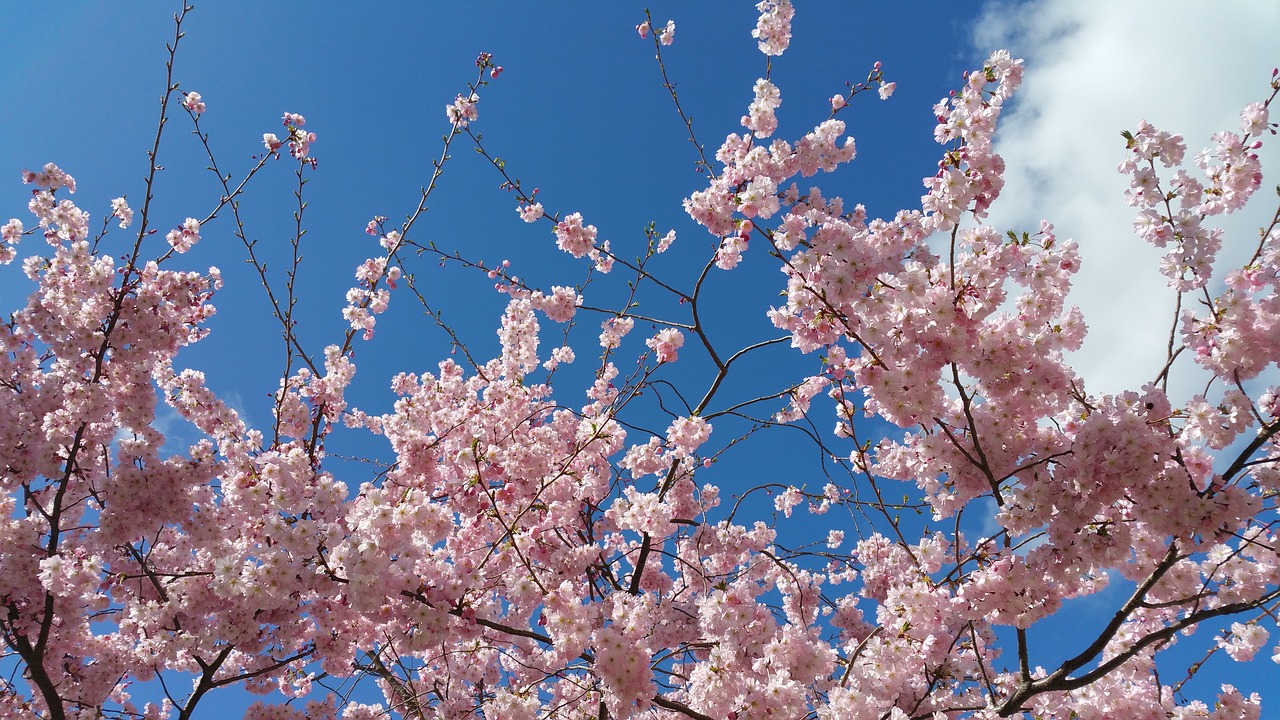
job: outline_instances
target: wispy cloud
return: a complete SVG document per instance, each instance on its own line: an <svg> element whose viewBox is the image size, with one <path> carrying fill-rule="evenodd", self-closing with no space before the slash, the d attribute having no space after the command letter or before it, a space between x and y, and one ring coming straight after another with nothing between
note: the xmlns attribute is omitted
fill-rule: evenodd
<svg viewBox="0 0 1280 720"><path fill-rule="evenodd" d="M974 35L974 46L984 51L1004 46L1027 61L1027 73L1016 103L1005 113L997 144L1007 163L1006 188L991 217L997 227L1036 231L1042 218L1054 222L1059 237L1076 239L1084 262L1071 300L1083 309L1091 332L1084 348L1071 359L1093 393L1136 389L1156 377L1173 320L1174 295L1156 269L1161 252L1144 244L1130 229L1134 212L1121 200L1127 181L1114 170L1125 154L1121 130L1134 129L1141 119L1186 137L1189 157L1207 144L1214 131L1238 129L1238 113L1246 103L1265 98L1272 67L1280 61L1280 3L1268 0L1209 3L1182 0L1143 5L1117 5L1107 0L1041 0L1037 2L988 1ZM1223 261L1242 262L1276 205L1272 189L1280 172L1280 140L1271 137L1263 151L1264 187L1247 213L1227 219ZM1172 379L1179 396L1193 394L1204 386L1186 362Z"/></svg>

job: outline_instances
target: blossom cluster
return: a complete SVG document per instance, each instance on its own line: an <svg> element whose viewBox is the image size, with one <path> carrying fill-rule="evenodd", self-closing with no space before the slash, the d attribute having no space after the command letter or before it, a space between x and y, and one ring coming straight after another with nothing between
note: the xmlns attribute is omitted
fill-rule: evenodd
<svg viewBox="0 0 1280 720"><path fill-rule="evenodd" d="M756 27L752 32L752 37L758 39L759 50L767 56L781 56L789 46L791 39L791 25L794 15L794 9L790 0L764 0L755 6L761 13Z"/></svg>
<svg viewBox="0 0 1280 720"><path fill-rule="evenodd" d="M473 92L465 96L458 94L453 102L445 108L448 121L456 128L464 128L479 118L477 106L479 99L479 95Z"/></svg>
<svg viewBox="0 0 1280 720"><path fill-rule="evenodd" d="M1224 684L1213 709L1170 688L1157 657L1170 643L1196 643L1237 663L1272 654L1280 576L1275 500L1280 484L1280 222L1262 229L1245 264L1216 276L1229 234L1213 222L1255 200L1262 175L1258 152L1280 84L1189 162L1185 139L1144 122L1126 136L1124 174L1139 236L1166 252L1163 267L1181 307L1163 375L1138 389L1098 395L1068 363L1087 327L1068 297L1081 254L1050 222L1005 234L985 222L1005 183L994 139L998 120L1022 80L1022 62L998 51L933 108L940 159L918 203L880 218L807 180L852 162L857 152L843 122L831 116L794 141L774 137L783 93L767 76L756 80L740 134L729 134L683 209L710 234L694 292L657 279L655 268L686 252L649 223L642 260L618 258L580 212L561 215L519 192L518 217L528 223L551 217L557 248L605 273L616 265L635 273L617 310L598 305L593 282L533 285L498 266L436 252L488 276L505 298L491 358L474 353L390 378L391 403L377 413L355 404L356 336L370 338L408 266L412 218L394 230L378 215L364 227L382 250L359 264L342 312L345 334L312 357L283 304L275 306L289 348L266 426L256 429L183 354L207 336L222 273L175 269L203 232L195 216L150 241L145 210L119 256L109 221L91 241L87 214L68 198L77 182L54 164L23 173L37 230L14 218L0 226L0 261L11 262L24 235L40 231L49 245L21 264L34 292L0 329L0 636L17 671L0 680L0 716L184 718L207 689L232 682L291 702L251 704L245 718L373 720L393 713L425 717L745 718L1260 718L1260 698ZM762 263L776 258L782 295L767 317L785 335L728 355L700 310L707 274L741 267L750 242ZM814 440L826 477L761 479L734 469L730 509L713 480L737 446L782 424ZM788 340L807 370L758 393L768 378L751 378L748 400L728 399L740 359ZM1065 652L1028 630L1082 598L1110 611ZM753 37L771 59L789 48L794 10L789 0L763 0ZM375 434L385 449L366 476L333 460L332 432ZM321 676L349 677L355 667L376 679L385 703L352 703L321 689ZM130 683L189 673L193 694L135 707ZM264 147L314 165L304 116L285 112L286 139L267 133ZM555 372L577 359L575 326L601 319L595 374ZM1183 354L1213 379L1186 400L1169 388L1167 371ZM672 292L688 323L636 309L641 285ZM477 117L474 91L446 106L452 140ZM830 511L799 548L779 533ZM877 65L860 90L894 93ZM109 216L130 227L135 211L119 196ZM676 26L636 28L670 45ZM486 52L475 60L482 77L502 72ZM642 344L625 342L639 320L652 328ZM712 377L697 396L685 387L709 367ZM181 101L194 116L206 111L198 92ZM834 413L835 431L819 431L818 414ZM1119 578L1126 584L1120 600L1102 592ZM546 351L546 322L564 337ZM187 423L175 433L163 412ZM838 111L858 93L832 98Z"/></svg>
<svg viewBox="0 0 1280 720"><path fill-rule="evenodd" d="M188 110L195 115L200 115L204 113L207 108L200 93L192 91L187 93L183 100L183 106Z"/></svg>
<svg viewBox="0 0 1280 720"><path fill-rule="evenodd" d="M557 247L576 258L581 258L596 248L597 228L593 225L584 225L582 213L574 213L567 216L556 225L555 232Z"/></svg>
<svg viewBox="0 0 1280 720"><path fill-rule="evenodd" d="M179 253L184 253L190 250L200 239L200 222L195 218L189 217L178 227L169 231L166 236L167 242Z"/></svg>
<svg viewBox="0 0 1280 720"><path fill-rule="evenodd" d="M675 362L678 357L678 351L684 344L684 335L678 328L665 328L646 341L646 345L653 350L658 362Z"/></svg>
<svg viewBox="0 0 1280 720"><path fill-rule="evenodd" d="M666 25L659 29L655 29L657 41L662 45L670 45L674 42L675 26L674 20L669 20ZM637 32L642 39L647 38L650 31L654 29L651 23L647 21L636 26Z"/></svg>

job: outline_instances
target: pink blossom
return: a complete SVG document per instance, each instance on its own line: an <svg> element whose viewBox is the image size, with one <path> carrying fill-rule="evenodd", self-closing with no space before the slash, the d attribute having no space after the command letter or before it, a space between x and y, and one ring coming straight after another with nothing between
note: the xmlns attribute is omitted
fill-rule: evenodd
<svg viewBox="0 0 1280 720"><path fill-rule="evenodd" d="M605 320L602 324L602 332L599 337L599 345L606 350L616 349L620 346L622 338L626 336L634 327L634 319L618 317Z"/></svg>
<svg viewBox="0 0 1280 720"><path fill-rule="evenodd" d="M603 274L607 274L611 272L615 262L615 259L610 250L610 242L606 239L599 246L588 251L587 256L592 260L595 270Z"/></svg>
<svg viewBox="0 0 1280 720"><path fill-rule="evenodd" d="M646 345L654 351L659 362L675 362L678 356L677 351L684 345L684 336L678 328L664 328L654 336L646 340Z"/></svg>
<svg viewBox="0 0 1280 720"><path fill-rule="evenodd" d="M581 298L574 288L561 286L553 286L551 295L547 296L540 291L535 291L530 297L530 301L535 309L542 311L552 320L556 322L568 322L573 318L578 306L581 302Z"/></svg>
<svg viewBox="0 0 1280 720"><path fill-rule="evenodd" d="M886 83L882 82L879 87L878 93L881 100L886 100L890 98L896 89L896 82L890 82Z"/></svg>
<svg viewBox="0 0 1280 720"><path fill-rule="evenodd" d="M801 418L808 412L811 401L818 393L827 388L830 382L828 378L821 376L813 376L806 379L791 392L791 401L788 408L775 415L775 420L782 422L792 422Z"/></svg>
<svg viewBox="0 0 1280 720"><path fill-rule="evenodd" d="M777 127L777 120L774 112L781 104L779 89L766 79L761 78L756 81L754 88L755 97L748 110L748 115L743 117L741 121L742 125L752 131L756 137L765 138L773 134Z"/></svg>
<svg viewBox="0 0 1280 720"><path fill-rule="evenodd" d="M742 253L748 248L748 238L742 235L733 235L723 239L715 257L715 263L718 268L725 270L730 270L735 268L741 260Z"/></svg>
<svg viewBox="0 0 1280 720"><path fill-rule="evenodd" d="M69 193L74 194L76 190L76 183L74 178L52 163L47 163L39 173L27 170L23 170L23 183L28 184L33 184L40 188L51 191L55 191L63 187L67 188Z"/></svg>
<svg viewBox="0 0 1280 720"><path fill-rule="evenodd" d="M681 417L675 419L668 428L666 434L667 443L679 454L685 456L692 455L702 445L707 441L712 431L712 426L705 419L698 417Z"/></svg>
<svg viewBox="0 0 1280 720"><path fill-rule="evenodd" d="M1241 113L1241 131L1247 135L1257 137L1263 135L1267 129L1269 120L1269 113L1267 105L1261 102L1254 102L1247 105Z"/></svg>
<svg viewBox="0 0 1280 720"><path fill-rule="evenodd" d="M25 174L24 199L50 246L21 264L19 307L0 325L0 618L15 692L0 693L0 715L172 715L172 701L134 708L129 695L136 681L195 674L221 662L213 678L289 700L249 706L251 720L364 720L391 714L536 720L545 717L916 718L1001 716L1258 720L1258 696L1223 685L1215 705L1165 692L1161 642L1190 643L1191 658L1218 649L1244 663L1269 644L1279 575L1274 498L1280 493L1280 228L1245 229L1242 262L1224 265L1221 248L1241 243L1216 217L1245 208L1260 185L1265 101L1245 107L1239 131L1219 133L1193 158L1180 136L1144 123L1128 137L1121 167L1134 229L1160 251L1173 296L1186 296L1177 327L1158 341L1167 372L1140 388L1102 394L1070 363L1087 333L1084 315L1069 304L1081 250L1049 221L1007 234L984 221L1005 182L996 124L1022 77L1021 64L1006 52L965 74L958 90L936 106L938 167L923 177L924 197L880 216L833 193L825 177L855 157L855 145L824 105L800 137L763 141L775 132L780 90L763 78L756 86L746 133L727 136L684 208L710 235L666 257L676 231L660 236L655 222L619 241L618 253L577 212L554 224L557 246L594 267L538 281L518 278L490 241L439 251L425 240L412 244L430 259L488 274L507 297L491 353L469 318L448 326L435 302L455 292L419 264L416 288L446 341L460 344L439 363L412 354L389 383L393 400L353 393L360 337L371 338L407 268L422 260L384 216L367 223L383 250L355 265L339 338L316 356L286 311L310 300L266 276L291 351L254 430L210 384L186 347L205 340L222 280L176 256L201 239L194 217L164 234L172 248L89 228L89 215L57 192L75 181L53 165ZM707 275L707 261L732 269L752 240L778 284L767 316L790 341L737 345L739 315L759 305L750 286ZM353 663L379 663L381 706L319 696L321 673L350 680ZM1070 605L1105 609L1064 654L1033 627ZM756 29L762 51L780 53L791 40L790 2L765 0ZM576 362L583 312L600 321L601 356L581 373L556 372ZM26 229L17 219L0 226L0 260L11 261ZM301 115L285 114L291 153L309 161ZM672 369L689 330L706 356ZM643 343L623 346L637 319L661 328ZM757 442L782 481L738 453ZM1179 380L1195 364L1206 380L1189 399ZM535 195L520 197L526 222L544 217ZM813 524L813 515L840 508L851 519ZM477 57L477 73L495 75L491 55ZM112 217L128 223L124 198L112 202Z"/></svg>
<svg viewBox="0 0 1280 720"><path fill-rule="evenodd" d="M581 258L594 248L597 235L597 231L594 225L584 225L582 215L574 212L556 225L555 234L558 247L576 258Z"/></svg>
<svg viewBox="0 0 1280 720"><path fill-rule="evenodd" d="M564 346L553 349L548 360L543 363L543 368L549 371L555 370L560 364L570 364L576 359L576 355L572 348Z"/></svg>
<svg viewBox="0 0 1280 720"><path fill-rule="evenodd" d="M382 277L386 271L387 261L387 257L380 257L367 259L356 271L356 277L364 285L372 285Z"/></svg>
<svg viewBox="0 0 1280 720"><path fill-rule="evenodd" d="M775 508L787 517L790 517L794 508L802 502L803 496L800 490L793 486L789 486L781 493L775 497L774 502Z"/></svg>
<svg viewBox="0 0 1280 720"><path fill-rule="evenodd" d="M185 108L197 116L205 112L206 108L206 104L202 100L200 93L196 92L189 92L184 96L183 104Z"/></svg>
<svg viewBox="0 0 1280 720"><path fill-rule="evenodd" d="M663 45L670 45L674 42L675 24L673 20L669 20L663 29L659 33L659 42Z"/></svg>
<svg viewBox="0 0 1280 720"><path fill-rule="evenodd" d="M113 216L119 218L119 227L123 229L128 227L131 223L133 218L133 211L123 196L112 200Z"/></svg>
<svg viewBox="0 0 1280 720"><path fill-rule="evenodd" d="M788 48L791 38L791 27L794 11L790 0L763 0L755 6L761 14L751 36L757 39L760 52L770 56L780 56Z"/></svg>
<svg viewBox="0 0 1280 720"><path fill-rule="evenodd" d="M455 128L465 128L479 117L477 107L479 96L474 92L465 97L460 94L456 96L454 102L446 107L446 114L449 121Z"/></svg>
<svg viewBox="0 0 1280 720"><path fill-rule="evenodd" d="M657 254L664 253L672 244L676 238L675 230L671 230L661 238L655 250Z"/></svg>
<svg viewBox="0 0 1280 720"><path fill-rule="evenodd" d="M200 239L200 224L197 219L188 217L179 227L168 232L165 240L179 253L184 253L191 249Z"/></svg>
<svg viewBox="0 0 1280 720"><path fill-rule="evenodd" d="M738 211L747 218L758 218L766 219L772 216L778 211L780 206L777 194L777 184L769 177L762 174L752 179L740 193Z"/></svg>
<svg viewBox="0 0 1280 720"><path fill-rule="evenodd" d="M288 143L291 155L298 160L304 160L309 158L310 154L310 147L316 140L316 133L312 132L305 132L295 128L291 128L290 138Z"/></svg>
<svg viewBox="0 0 1280 720"><path fill-rule="evenodd" d="M671 532L672 509L669 503L664 503L657 493L640 493L633 487L627 487L624 492L624 496L615 500L607 514L619 529L647 533L651 535L663 536Z"/></svg>
<svg viewBox="0 0 1280 720"><path fill-rule="evenodd" d="M24 232L24 226L20 220L13 218L0 227L0 239L8 246L17 245L20 241ZM6 257L3 262L8 262L12 260L14 250L11 246L0 249L0 254L4 254Z"/></svg>
<svg viewBox="0 0 1280 720"><path fill-rule="evenodd" d="M64 241L78 241L87 238L89 233L89 215L67 199L57 200L54 194L56 189L34 191L27 207L39 220L40 227L44 229L45 240L51 245L57 246Z"/></svg>
<svg viewBox="0 0 1280 720"><path fill-rule="evenodd" d="M1231 626L1231 636L1229 640L1219 639L1219 645L1224 648L1233 660L1244 662L1251 660L1257 652L1267 641L1269 637L1269 632L1257 623L1244 624L1234 621Z"/></svg>
<svg viewBox="0 0 1280 720"><path fill-rule="evenodd" d="M24 231L23 225L19 219L12 218L2 227L0 227L0 238L6 242L16 244L20 239Z"/></svg>
<svg viewBox="0 0 1280 720"><path fill-rule="evenodd" d="M533 203L531 204L523 203L518 206L517 210L522 220L527 223L532 223L543 217L545 211L541 203Z"/></svg>

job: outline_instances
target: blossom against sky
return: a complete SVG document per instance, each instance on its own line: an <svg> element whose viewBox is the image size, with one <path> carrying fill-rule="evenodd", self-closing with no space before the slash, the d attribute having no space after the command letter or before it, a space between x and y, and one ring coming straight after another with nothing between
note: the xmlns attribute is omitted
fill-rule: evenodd
<svg viewBox="0 0 1280 720"><path fill-rule="evenodd" d="M200 92L202 128L236 172L262 153L263 132L281 133L281 112L305 113L319 166L306 188L307 259L301 278L303 339L320 345L344 324L339 312L352 270L369 254L364 227L376 214L398 219L415 205L447 127L446 107L467 90L478 52L490 52L505 71L479 92L475 123L490 148L549 205L564 213L578 212L619 250L643 244L646 223L677 231L676 247L712 240L683 214L680 201L706 181L653 61L651 45L636 36L642 8L619 3L491 6L343 6L293 17L269 18L257 4L228 2L199 7L189 17L174 73L183 93ZM1155 374L1150 360L1132 360L1131 343L1159 350L1172 301L1155 269L1156 259L1129 230L1132 211L1119 201L1125 181L1113 170L1124 154L1119 132L1144 118L1185 135L1194 151L1217 129L1233 127L1239 109L1265 91L1280 25L1276 9L1264 2L1234 4L1230 18L1201 3L1170 3L1140 25L1097 4L1076 2L988 4L978 16L953 2L852 13L846 3L802 4L791 50L774 64L771 82L782 92L778 134L797 137L826 115L831 97L879 61L898 92L883 102L870 94L842 113L859 143L859 159L837 177L844 196L881 215L915 204L937 158L931 106L992 48L1006 45L1028 60L1027 78L997 144L1011 167L1004 196L992 211L997 224L1034 231L1044 217L1080 243L1084 265L1074 297L1094 331L1080 358L1093 391L1134 388ZM18 171L54 161L76 176L96 226L106 217L111 199L126 194L137 207L163 79L163 42L172 35L169 11L150 6L109 7L85 3L51 13L32 6L4 6L0 24L42 41L39 53L13 42L0 49L0 203L11 216L21 214L29 191L18 182ZM750 35L755 11L672 3L651 6L657 27L675 23L666 65L701 141L713 150L757 97L763 62ZM543 226L527 227L493 169L462 147L450 163L421 230L431 242L495 264L507 259L522 276L543 287L581 273ZM223 267L228 286L212 326L217 344L191 353L192 365L207 367L213 387L237 397L249 421L261 425L280 353L252 270L237 263ZM156 205L157 226L181 228L218 194L185 117L176 114L160 158L166 169ZM448 341L422 339L407 317L379 326L397 352L370 353L359 380L372 409L387 401L386 380L394 370L432 365L451 351ZM441 272L430 285L469 342L487 356L505 297ZM272 180L254 188L244 206L254 240L278 250L288 239L297 205L285 163ZM189 262L209 264L217 249L234 243L226 222L205 226ZM765 333L764 306L738 307L738 296L727 293L717 311L753 318L740 331ZM754 261L751 248L736 276L766 288L782 286L776 270ZM11 309L27 288L0 287L0 296ZM669 351L688 363L693 354L667 338ZM227 347L238 348L236 364L225 361Z"/></svg>
<svg viewBox="0 0 1280 720"><path fill-rule="evenodd" d="M552 6L343 6L273 18L254 3L230 1L198 6L188 20L175 75L183 90L200 92L211 109L204 122L213 142L247 160L262 133L276 130L281 110L305 113L321 137L314 154L325 164L310 186L313 243L339 254L312 272L317 287L344 274L368 216L394 215L413 203L443 131L444 106L464 88L470 62L481 51L491 52L506 72L484 93L482 129L514 170L561 208L608 211L608 223L594 223L612 238L634 237L650 219L670 228L683 224L678 201L699 185L690 146L660 82L650 48L635 35L644 8L614 3L558 3ZM1110 392L1149 376L1151 359L1122 368L1116 364L1165 331L1168 293L1161 293L1154 251L1127 234L1130 210L1118 201L1125 182L1113 169L1123 150L1118 133L1144 119L1184 134L1194 151L1262 91L1272 65L1280 8L1263 0L1231 4L1230 14L1198 1L1164 3L1140 22L1099 2L989 2L982 5L936 3L853 12L843 3L812 2L797 9L792 47L773 67L773 83L783 91L782 135L807 131L824 101L879 60L900 91L890 102L863 105L843 114L859 144L860 158L848 169L848 196L883 214L913 203L933 160L930 107L964 70L998 46L1028 60L1028 82L1004 121L997 144L1010 168L1004 198L992 209L996 223L1033 229L1045 218L1085 250L1077 294L1091 328L1083 362ZM1 172L58 162L103 198L137 192L153 130L173 7L69 3L56 12L18 3L0 7L0 23L42 43L8 42L0 49ZM671 73L703 143L714 146L725 133L736 130L763 68L751 37L755 8L651 4L656 22L676 21L676 40L667 53ZM482 163L455 163L433 213L432 237L444 245L493 246L513 233L509 204ZM169 175L177 190L157 199L177 224L197 209L180 207L183 195L208 190L212 179L174 159ZM0 182L5 207L21 207L25 187ZM178 139L167 152L198 156L191 142ZM1149 333L1133 332L1132 313L1139 312ZM258 196L264 209L279 198Z"/></svg>

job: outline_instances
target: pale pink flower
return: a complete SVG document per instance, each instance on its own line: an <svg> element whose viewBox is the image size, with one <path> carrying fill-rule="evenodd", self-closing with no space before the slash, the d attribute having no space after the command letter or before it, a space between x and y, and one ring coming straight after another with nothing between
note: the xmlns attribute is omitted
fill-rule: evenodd
<svg viewBox="0 0 1280 720"><path fill-rule="evenodd" d="M120 219L119 227L123 229L128 227L131 223L133 218L133 211L123 196L112 200L113 216Z"/></svg>
<svg viewBox="0 0 1280 720"><path fill-rule="evenodd" d="M791 23L795 12L790 0L764 0L755 6L761 13L756 26L752 33L753 37L759 40L758 46L760 51L766 55L773 56L780 56L788 47L792 36Z"/></svg>
<svg viewBox="0 0 1280 720"><path fill-rule="evenodd" d="M793 486L791 486L774 498L774 502L775 508L787 517L791 517L793 509L803 501L803 495L799 489Z"/></svg>
<svg viewBox="0 0 1280 720"><path fill-rule="evenodd" d="M610 273L614 265L615 259L610 250L610 242L606 240L601 243L600 248L593 248L587 253L588 257L592 260L595 270L603 274Z"/></svg>
<svg viewBox="0 0 1280 720"><path fill-rule="evenodd" d="M316 141L316 134L313 132L304 132L295 127L291 129L290 138L288 142L290 153L294 158L301 160L308 159L310 152L310 146Z"/></svg>
<svg viewBox="0 0 1280 720"><path fill-rule="evenodd" d="M754 100L749 106L747 115L741 119L741 124L752 131L756 137L762 138L769 137L777 129L777 119L774 113L781 103L779 89L768 80L761 78L756 81L754 88Z"/></svg>
<svg viewBox="0 0 1280 720"><path fill-rule="evenodd" d="M1245 662L1253 659L1258 650L1266 643L1269 637L1269 632L1257 623L1244 624L1234 621L1231 626L1231 640L1218 639L1219 646L1224 648L1231 658L1239 662Z"/></svg>
<svg viewBox="0 0 1280 720"><path fill-rule="evenodd" d="M829 385L829 379L823 376L810 376L791 391L791 401L786 409L774 415L777 422L792 422L805 416L809 409L812 399Z"/></svg>
<svg viewBox="0 0 1280 720"><path fill-rule="evenodd" d="M1261 102L1254 102L1247 105L1241 113L1241 130L1246 134L1256 137L1261 136L1267 129L1269 118L1267 106Z"/></svg>
<svg viewBox="0 0 1280 720"><path fill-rule="evenodd" d="M739 204L738 211L748 218L769 218L780 209L780 204L777 195L777 186L773 179L764 175L759 175L752 179L739 195Z"/></svg>
<svg viewBox="0 0 1280 720"><path fill-rule="evenodd" d="M472 93L468 96L457 95L454 102L446 107L446 114L449 121L455 128L464 128L477 119L478 115L477 105L479 98L476 93Z"/></svg>
<svg viewBox="0 0 1280 720"><path fill-rule="evenodd" d="M570 364L575 360L576 356L572 348L565 346L561 346L552 350L550 358L542 364L545 370L551 371L555 369L561 364Z"/></svg>
<svg viewBox="0 0 1280 720"><path fill-rule="evenodd" d="M555 233L558 247L576 258L581 258L594 248L598 230L592 225L584 225L582 215L574 212L556 225Z"/></svg>
<svg viewBox="0 0 1280 720"><path fill-rule="evenodd" d="M662 253L666 251L676 239L676 234L675 230L671 230L661 238L656 248L656 253Z"/></svg>
<svg viewBox="0 0 1280 720"><path fill-rule="evenodd" d="M342 720L374 720L385 717L387 712L384 706L353 702L345 706L341 716Z"/></svg>
<svg viewBox="0 0 1280 720"><path fill-rule="evenodd" d="M715 263L718 268L725 270L730 270L735 268L741 260L742 253L747 249L748 243L747 237L743 235L733 235L723 239L715 257Z"/></svg>
<svg viewBox="0 0 1280 720"><path fill-rule="evenodd" d="M196 92L188 92L183 101L183 105L191 112L196 115L202 114L206 109L206 105L202 100L200 93Z"/></svg>
<svg viewBox="0 0 1280 720"><path fill-rule="evenodd" d="M24 231L23 223L14 217L0 228L0 239L11 244L15 244L19 242Z"/></svg>
<svg viewBox="0 0 1280 720"><path fill-rule="evenodd" d="M38 172L24 170L22 174L24 184L33 184L41 188L54 191L65 186L70 194L74 194L76 190L76 182L73 177L52 163L48 163Z"/></svg>
<svg viewBox="0 0 1280 720"><path fill-rule="evenodd" d="M387 261L387 257L380 257L376 258L369 258L356 269L356 276L365 286L370 285L383 276L386 269Z"/></svg>
<svg viewBox="0 0 1280 720"><path fill-rule="evenodd" d="M660 32L658 36L659 42L663 45L668 46L672 44L674 40L675 24L673 20L669 20L665 27Z"/></svg>
<svg viewBox="0 0 1280 720"><path fill-rule="evenodd" d="M27 206L39 219L47 242L56 247L62 241L78 241L89 236L89 215L69 200L57 200L54 195L55 190L42 190L34 193ZM52 179L55 184L59 179Z"/></svg>
<svg viewBox="0 0 1280 720"><path fill-rule="evenodd" d="M517 210L522 220L527 223L531 223L535 222L543 216L545 212L541 203L525 204L523 203L518 206Z"/></svg>
<svg viewBox="0 0 1280 720"><path fill-rule="evenodd" d="M879 87L878 93L881 100L886 100L891 97L896 89L896 82L883 83L883 81Z"/></svg>
<svg viewBox="0 0 1280 720"><path fill-rule="evenodd" d="M663 501L657 493L642 493L632 486L624 489L624 496L615 500L605 515L620 529L646 533L660 537L670 534L672 528L671 521L673 514L671 505ZM645 468L656 473L660 468Z"/></svg>
<svg viewBox="0 0 1280 720"><path fill-rule="evenodd" d="M11 262L16 255L16 251L14 247L20 240L24 231L23 223L16 219L10 219L7 223L0 227L0 240L3 240L4 244L0 246L0 264L7 264Z"/></svg>
<svg viewBox="0 0 1280 720"><path fill-rule="evenodd" d="M621 339L633 329L634 320L630 318L609 318L602 323L602 331L599 337L600 346L608 351L620 347Z"/></svg>
<svg viewBox="0 0 1280 720"><path fill-rule="evenodd" d="M168 232L166 239L171 246L179 253L184 253L191 249L200 239L200 224L197 219L188 217L181 226Z"/></svg>
<svg viewBox="0 0 1280 720"><path fill-rule="evenodd" d="M574 287L553 286L552 293L548 296L539 291L535 291L529 298L534 308L545 313L548 318L556 322L567 322L573 318L581 299Z"/></svg>
<svg viewBox="0 0 1280 720"><path fill-rule="evenodd" d="M675 362L678 357L678 350L684 345L684 336L678 328L665 328L652 337L646 340L646 345L654 351L659 362Z"/></svg>
<svg viewBox="0 0 1280 720"><path fill-rule="evenodd" d="M668 428L666 434L667 443L679 454L685 456L692 455L700 446L706 442L712 431L712 426L704 419L700 417L677 417Z"/></svg>

